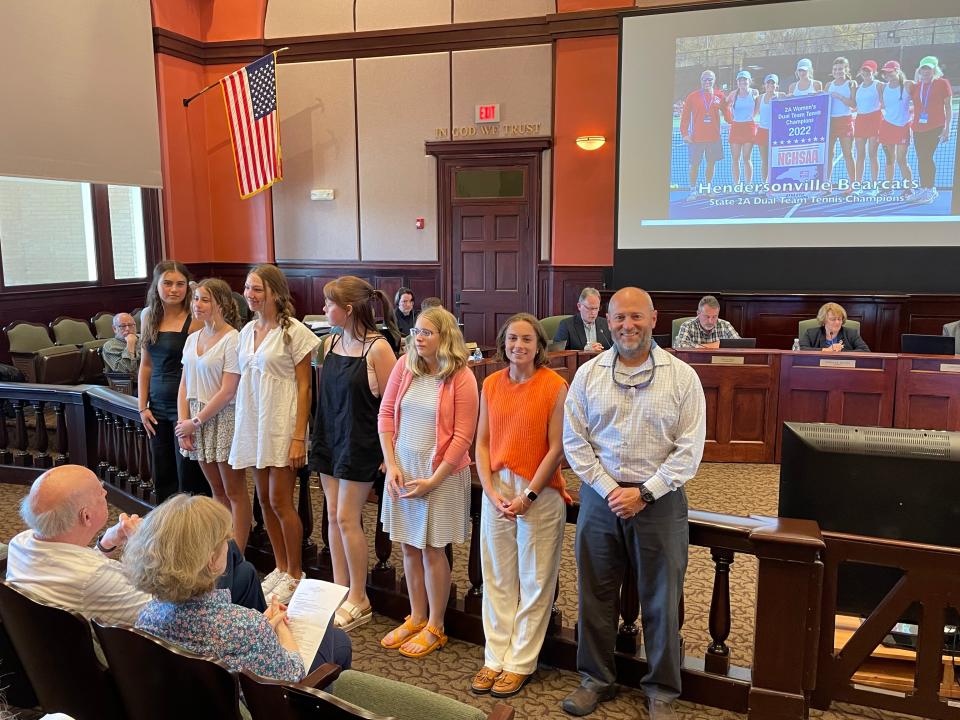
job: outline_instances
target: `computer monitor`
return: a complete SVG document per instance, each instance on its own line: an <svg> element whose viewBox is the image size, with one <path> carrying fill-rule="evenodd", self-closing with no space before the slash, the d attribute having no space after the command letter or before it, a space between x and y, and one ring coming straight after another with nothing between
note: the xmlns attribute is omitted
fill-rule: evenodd
<svg viewBox="0 0 960 720"><path fill-rule="evenodd" d="M719 342L719 346L721 349L726 348L756 348L756 338L721 338Z"/></svg>
<svg viewBox="0 0 960 720"><path fill-rule="evenodd" d="M671 347L672 343L672 339L670 333L666 333L662 334L654 334L652 337L653 341L660 347L664 349Z"/></svg>
<svg viewBox="0 0 960 720"><path fill-rule="evenodd" d="M901 352L905 353L920 354L945 355L953 356L955 352L955 338L941 335L903 334L901 338Z"/></svg>
<svg viewBox="0 0 960 720"><path fill-rule="evenodd" d="M813 519L825 530L960 548L960 432L933 431L784 422L781 456L778 514L782 517ZM903 574L897 569L844 562L839 568L837 608L838 613L868 616ZM918 623L919 613L909 611L901 618L902 622ZM949 624L960 623L955 617Z"/></svg>

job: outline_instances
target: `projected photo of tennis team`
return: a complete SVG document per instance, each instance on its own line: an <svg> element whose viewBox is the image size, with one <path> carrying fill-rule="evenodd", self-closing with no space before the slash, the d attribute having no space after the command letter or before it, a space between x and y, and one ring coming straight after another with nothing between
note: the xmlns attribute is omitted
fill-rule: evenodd
<svg viewBox="0 0 960 720"><path fill-rule="evenodd" d="M952 91L952 83L960 83L960 16L679 38L676 43L669 218L673 220L855 218L860 220L950 215L958 212L954 197L957 158L958 98Z"/></svg>

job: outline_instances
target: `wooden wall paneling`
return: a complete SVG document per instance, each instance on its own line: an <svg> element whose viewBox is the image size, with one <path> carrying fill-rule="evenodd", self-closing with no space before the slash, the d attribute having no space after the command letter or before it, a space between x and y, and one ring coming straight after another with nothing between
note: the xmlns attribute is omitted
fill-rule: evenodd
<svg viewBox="0 0 960 720"><path fill-rule="evenodd" d="M907 333L930 334L942 334L942 325L960 319L960 296L942 296L918 295L910 297L906 307L902 308L903 332Z"/></svg>
<svg viewBox="0 0 960 720"><path fill-rule="evenodd" d="M379 274L374 276L373 284L375 288L384 292L392 305L396 293L400 287L404 286L404 278L401 276L384 276Z"/></svg>
<svg viewBox="0 0 960 720"><path fill-rule="evenodd" d="M440 296L439 276L435 275L432 277L418 277L408 276L407 281L407 285L414 292L415 302L415 307L418 308L420 303L424 298L434 296Z"/></svg>
<svg viewBox="0 0 960 720"><path fill-rule="evenodd" d="M894 423L894 427L955 431L960 430L960 362L960 356L944 357L901 355L898 367Z"/></svg>
<svg viewBox="0 0 960 720"><path fill-rule="evenodd" d="M298 317L302 317L307 314L312 314L312 309L309 313L305 308L314 308L316 304L313 299L313 290L311 278L305 276L287 275L287 280L290 290L294 307Z"/></svg>
<svg viewBox="0 0 960 720"><path fill-rule="evenodd" d="M805 352L785 352L781 354L777 451L778 463L783 422L819 422L882 427L892 427L893 419L898 358L894 355L874 353L844 353L840 355L809 351ZM855 367L824 366L824 362L855 362Z"/></svg>
<svg viewBox="0 0 960 720"><path fill-rule="evenodd" d="M540 291L538 299L537 313L539 318L563 314L572 314L576 312L576 306L580 293L584 287L593 287L601 291L603 297L605 288L603 277L604 268L600 266L555 266L541 265L538 269ZM601 312L605 312L605 303Z"/></svg>

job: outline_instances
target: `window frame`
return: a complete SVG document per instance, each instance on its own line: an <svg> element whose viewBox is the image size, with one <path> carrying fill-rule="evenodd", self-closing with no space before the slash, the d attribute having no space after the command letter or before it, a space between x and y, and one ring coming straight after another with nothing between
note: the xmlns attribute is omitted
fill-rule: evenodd
<svg viewBox="0 0 960 720"><path fill-rule="evenodd" d="M116 279L114 273L113 250L108 191L108 184L90 184L91 203L93 215L95 262L98 280L51 283L20 284L9 286L5 282L3 265L0 261L0 294L31 292L41 290L58 290L76 288L93 288L149 283L151 268L161 259L162 249L159 190L154 188L140 188L143 220L146 266L146 277Z"/></svg>

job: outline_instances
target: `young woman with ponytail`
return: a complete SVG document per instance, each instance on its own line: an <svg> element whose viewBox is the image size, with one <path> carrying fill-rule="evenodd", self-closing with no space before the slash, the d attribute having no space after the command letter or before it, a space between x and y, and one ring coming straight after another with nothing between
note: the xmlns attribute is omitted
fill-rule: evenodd
<svg viewBox="0 0 960 720"><path fill-rule="evenodd" d="M235 427L235 397L240 378L238 353L240 316L229 285L221 279L204 279L193 291L192 311L194 318L205 325L187 337L183 353L183 369L178 398L178 420L175 430L182 455L198 461L215 499L231 511L234 536L241 553L245 548L251 524L252 508L244 472L235 470L228 463Z"/></svg>
<svg viewBox="0 0 960 720"><path fill-rule="evenodd" d="M375 321L375 305L379 305L388 333L399 339L391 298L356 276L343 276L324 285L325 311L330 325L342 328L342 333L332 334L324 341L324 359L311 447L311 468L319 473L324 492L329 524L329 539L335 582L350 587L349 594L335 615L335 624L346 631L369 621L373 612L366 592L368 547L361 523L361 510L382 470L383 456L378 436L377 421L381 398L396 361L395 352Z"/></svg>
<svg viewBox="0 0 960 720"><path fill-rule="evenodd" d="M321 341L295 317L288 284L282 272L273 265L263 264L253 268L245 279L244 296L255 317L240 331L238 352L241 377L237 393L235 429L229 462L237 471L251 467L277 567L262 581L263 592L268 601L273 594L284 604L288 602L303 576L301 562L303 528L294 504L295 472L306 464L305 438L310 408L311 380L311 359Z"/></svg>

